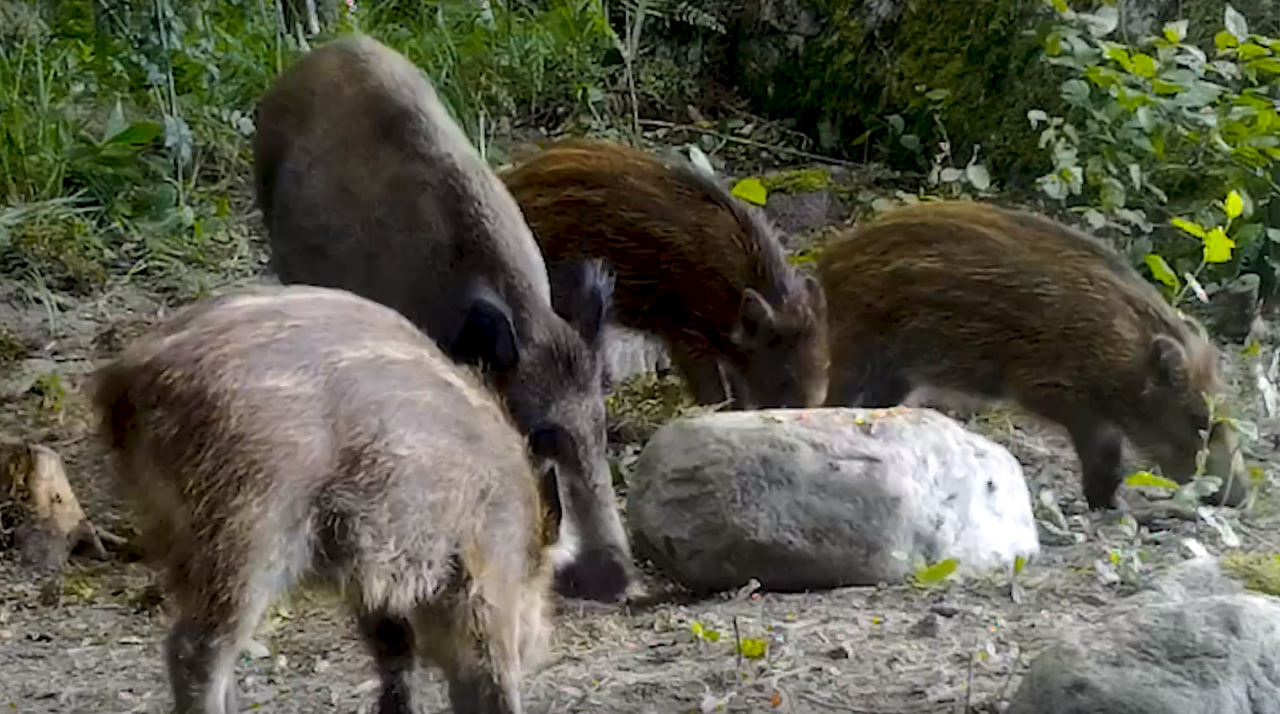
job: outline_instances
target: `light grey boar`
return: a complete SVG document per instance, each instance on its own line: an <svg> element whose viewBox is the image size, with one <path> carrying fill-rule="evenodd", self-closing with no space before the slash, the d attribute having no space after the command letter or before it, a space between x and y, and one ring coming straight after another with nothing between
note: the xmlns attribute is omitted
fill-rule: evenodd
<svg viewBox="0 0 1280 714"><path fill-rule="evenodd" d="M612 276L599 261L581 261L581 300L554 309L545 262L516 202L478 154L440 100L428 78L405 57L366 36L342 37L308 53L281 75L258 103L255 148L256 197L267 227L274 270L282 282L340 287L391 306L412 320L456 360L481 365L492 388L499 392L538 456L558 464L565 516L557 559L557 588L566 595L609 601L623 596L635 572L605 459L605 416L601 382L601 332L611 304Z"/></svg>
<svg viewBox="0 0 1280 714"><path fill-rule="evenodd" d="M161 571L177 614L164 649L177 713L235 714L235 658L271 601L305 577L336 584L348 595L383 682L378 708L382 714L415 712L410 676L419 659L443 668L454 712L520 714L522 676L538 665L546 648L552 575L551 556L561 515L554 467L536 477L525 440L474 370L455 363L401 314L344 290L291 285L209 298L187 308L141 337L95 374L93 399L121 493L135 507L146 558Z"/></svg>

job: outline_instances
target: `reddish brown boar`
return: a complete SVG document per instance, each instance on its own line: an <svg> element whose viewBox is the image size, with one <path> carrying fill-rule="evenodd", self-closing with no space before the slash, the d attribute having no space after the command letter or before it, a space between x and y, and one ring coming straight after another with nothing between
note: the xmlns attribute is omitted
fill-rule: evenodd
<svg viewBox="0 0 1280 714"><path fill-rule="evenodd" d="M573 265L580 300L553 310L546 266L519 208L445 108L427 77L404 56L363 35L336 39L306 54L279 77L258 103L254 161L257 199L267 225L273 269L284 284L304 283L345 289L397 309L427 333L455 360L480 365L538 456L557 463L566 518L557 556L557 584L562 594L608 601L623 595L633 575L632 561L605 458L605 413L601 386L600 333L608 310L610 282L597 260Z"/></svg>
<svg viewBox="0 0 1280 714"><path fill-rule="evenodd" d="M701 404L725 401L724 370L735 407L756 408L817 406L826 394L826 303L817 279L798 274L786 261L775 231L760 212L735 198L718 183L689 165L664 163L656 157L621 144L579 139L557 143L501 175L539 242L552 272L553 303L574 300L574 273L559 281L558 266L588 257L602 258L614 272L613 316L621 325L659 335L667 344L673 360Z"/></svg>
<svg viewBox="0 0 1280 714"><path fill-rule="evenodd" d="M830 304L831 373L827 404L883 407L902 403L913 390L935 388L987 399L1011 398L1030 411L1067 428L1082 464L1084 494L1091 509L1110 507L1119 484L1123 434L1155 458L1169 477L1186 481L1196 470L1196 456L1210 423L1206 395L1217 389L1216 350L1113 250L1079 231L1035 214L964 201L924 203L893 210L828 246L817 267Z"/></svg>
<svg viewBox="0 0 1280 714"><path fill-rule="evenodd" d="M189 307L135 341L96 374L93 399L115 468L116 484L138 513L146 555L161 570L177 613L165 649L176 712L234 714L236 708L235 658L270 602L304 577L317 576L347 591L382 680L379 712L415 712L411 675L419 658L443 668L454 712L521 713L521 677L537 665L545 648L551 576L550 553L560 522L554 467L535 478L525 443L505 411L471 369L457 365L411 323L392 309L340 290L292 285L210 298Z"/></svg>

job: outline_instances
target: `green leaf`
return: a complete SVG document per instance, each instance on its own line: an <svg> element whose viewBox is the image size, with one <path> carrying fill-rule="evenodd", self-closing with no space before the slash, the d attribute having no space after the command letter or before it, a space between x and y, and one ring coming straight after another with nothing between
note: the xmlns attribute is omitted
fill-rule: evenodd
<svg viewBox="0 0 1280 714"><path fill-rule="evenodd" d="M1158 476L1145 471L1139 471L1129 475L1125 479L1125 485L1132 487L1144 487L1165 488L1173 490L1177 490L1181 485L1169 479Z"/></svg>
<svg viewBox="0 0 1280 714"><path fill-rule="evenodd" d="M1243 200L1237 191L1232 190L1227 196L1224 202L1224 208L1226 215L1229 220L1233 220L1241 215L1244 206Z"/></svg>
<svg viewBox="0 0 1280 714"><path fill-rule="evenodd" d="M949 558L917 571L914 576L917 583L924 584L930 584L942 581L952 574L956 569L958 565L958 560L954 558Z"/></svg>
<svg viewBox="0 0 1280 714"><path fill-rule="evenodd" d="M1026 562L1025 556L1021 555L1016 555L1014 563L1014 574L1017 575L1021 573L1025 566Z"/></svg>
<svg viewBox="0 0 1280 714"><path fill-rule="evenodd" d="M1058 13L1063 14L1067 13L1070 10L1065 0L1050 0L1052 6Z"/></svg>
<svg viewBox="0 0 1280 714"><path fill-rule="evenodd" d="M1162 283L1176 290L1179 286L1179 281L1176 274L1161 255L1150 253L1145 256L1144 261L1154 277Z"/></svg>
<svg viewBox="0 0 1280 714"><path fill-rule="evenodd" d="M1262 58L1247 63L1246 66L1247 69L1259 70L1271 74L1280 74L1280 58L1272 57Z"/></svg>
<svg viewBox="0 0 1280 714"><path fill-rule="evenodd" d="M1163 33L1166 39L1173 43L1180 43L1186 37L1189 21L1184 19L1173 22L1166 23L1163 29Z"/></svg>
<svg viewBox="0 0 1280 714"><path fill-rule="evenodd" d="M1152 88L1155 93L1166 95L1175 95L1184 90L1185 86L1155 77L1152 81Z"/></svg>
<svg viewBox="0 0 1280 714"><path fill-rule="evenodd" d="M149 144L161 135L164 129L159 123L144 121L140 121L129 125L108 139L107 144L121 145L137 147Z"/></svg>
<svg viewBox="0 0 1280 714"><path fill-rule="evenodd" d="M102 138L100 143L105 143L115 136L122 132L128 126L123 115L122 104L118 98L108 118L107 124Z"/></svg>
<svg viewBox="0 0 1280 714"><path fill-rule="evenodd" d="M1154 77L1156 70L1156 64L1154 58L1144 53L1138 53L1132 56L1132 71L1137 74L1146 78L1150 78Z"/></svg>
<svg viewBox="0 0 1280 714"><path fill-rule="evenodd" d="M1204 243L1203 256L1204 261L1210 263L1222 263L1230 260L1235 243L1225 232L1221 226L1213 228L1203 239Z"/></svg>
<svg viewBox="0 0 1280 714"><path fill-rule="evenodd" d="M1096 86L1104 88L1114 86L1118 86L1122 84L1120 77L1114 70L1103 66L1095 65L1087 68L1084 73L1085 78Z"/></svg>
<svg viewBox="0 0 1280 714"><path fill-rule="evenodd" d="M1206 230L1197 223L1180 218L1176 217L1171 219L1172 225L1198 238L1206 239Z"/></svg>
<svg viewBox="0 0 1280 714"><path fill-rule="evenodd" d="M1237 46L1238 42L1231 32L1224 30L1215 34L1214 39L1215 47L1220 51L1228 49Z"/></svg>
<svg viewBox="0 0 1280 714"><path fill-rule="evenodd" d="M733 187L731 191L732 195L750 203L760 206L765 205L767 198L767 190L758 178L748 177L737 182Z"/></svg>
<svg viewBox="0 0 1280 714"><path fill-rule="evenodd" d="M1119 26L1119 13L1117 7L1109 5L1105 5L1093 13L1079 13L1078 17L1085 23L1090 34L1096 37L1104 37L1114 31Z"/></svg>
<svg viewBox="0 0 1280 714"><path fill-rule="evenodd" d="M1078 79L1070 79L1063 83L1061 89L1061 96L1066 102L1075 106L1085 106L1089 103L1090 90L1088 84L1082 80Z"/></svg>
<svg viewBox="0 0 1280 714"><path fill-rule="evenodd" d="M1104 57L1116 62L1127 71L1131 71L1132 65L1127 49L1120 45L1114 44L1109 44L1104 52Z"/></svg>
<svg viewBox="0 0 1280 714"><path fill-rule="evenodd" d="M947 99L951 94L950 90L943 88L936 88L926 93L926 98L931 101L941 101Z"/></svg>
<svg viewBox="0 0 1280 714"><path fill-rule="evenodd" d="M1228 3L1225 8L1224 13L1224 24L1226 29L1238 42L1242 42L1246 40L1248 36L1248 29L1247 22L1243 15Z"/></svg>
<svg viewBox="0 0 1280 714"><path fill-rule="evenodd" d="M1270 55L1270 51L1252 42L1244 42L1237 50L1239 59L1246 61Z"/></svg>
<svg viewBox="0 0 1280 714"><path fill-rule="evenodd" d="M754 638L743 638L738 646L738 652L745 658L754 660L763 658L767 654L768 644L766 640Z"/></svg>
<svg viewBox="0 0 1280 714"><path fill-rule="evenodd" d="M696 638L711 642L715 642L719 640L720 636L719 632L714 629L703 626L700 621L694 620L690 626L690 631Z"/></svg>
<svg viewBox="0 0 1280 714"><path fill-rule="evenodd" d="M1261 223L1246 223L1237 226L1232 232L1232 236L1238 247L1244 248L1254 243L1263 235L1264 227Z"/></svg>

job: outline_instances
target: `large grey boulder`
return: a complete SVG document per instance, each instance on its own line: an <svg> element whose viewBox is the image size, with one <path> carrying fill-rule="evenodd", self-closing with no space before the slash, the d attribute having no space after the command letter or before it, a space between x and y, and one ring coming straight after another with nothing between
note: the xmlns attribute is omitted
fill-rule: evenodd
<svg viewBox="0 0 1280 714"><path fill-rule="evenodd" d="M1215 561L1200 558L1177 567L1145 591L1125 600L1097 624L1071 634L1036 657L1012 700L1006 714L1280 714L1280 599L1244 592L1240 585L1219 573Z"/></svg>
<svg viewBox="0 0 1280 714"><path fill-rule="evenodd" d="M962 567L978 570L1012 563L1017 555L1032 555L1040 550L1028 492L1019 463L1003 448L932 409L899 408L880 410L834 408L722 412L681 419L664 425L644 447L629 485L628 518L638 547L682 584L697 591L730 590L755 577L765 589L802 590L903 581L922 559L930 563L956 557Z"/></svg>

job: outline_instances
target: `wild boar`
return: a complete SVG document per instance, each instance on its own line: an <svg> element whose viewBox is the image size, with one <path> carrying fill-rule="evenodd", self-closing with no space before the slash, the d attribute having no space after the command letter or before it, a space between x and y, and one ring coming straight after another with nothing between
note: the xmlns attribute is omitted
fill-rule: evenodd
<svg viewBox="0 0 1280 714"><path fill-rule="evenodd" d="M309 575L347 591L382 680L379 712L414 712L411 675L419 658L443 668L455 712L520 713L522 675L537 666L545 649L552 570L549 558L560 522L554 466L535 478L525 440L473 369L455 364L430 339L396 311L342 290L290 285L219 296L191 305L138 339L94 375L93 401L121 493L138 514L145 555L160 570L177 613L164 650L177 712L236 713L235 659L271 601Z"/></svg>
<svg viewBox="0 0 1280 714"><path fill-rule="evenodd" d="M684 163L667 163L652 155L618 143L576 139L556 143L500 176L519 204L554 274L559 265L587 258L602 258L615 274L612 317L624 326L661 336L699 404L715 404L730 398L735 408L817 407L825 397L827 376L826 303L817 279L801 275L786 262L776 231L761 212L734 197L713 178ZM578 301L581 290L570 280L552 282L553 303Z"/></svg>
<svg viewBox="0 0 1280 714"><path fill-rule="evenodd" d="M1126 436L1155 459L1167 476L1184 481L1195 473L1197 453L1210 426L1206 396L1217 389L1217 350L1115 251L1080 231L1033 213L966 201L942 201L894 209L827 245L817 269L830 304L831 376L827 404L884 407L902 403L912 391L937 389L985 399L1009 399L1068 430L1082 464L1083 493L1091 509L1110 507L1121 480L1122 438Z"/></svg>
<svg viewBox="0 0 1280 714"><path fill-rule="evenodd" d="M428 78L404 56L367 37L352 34L310 51L282 74L259 101L255 142L256 197L267 226L273 269L281 281L343 288L390 306L408 317L456 360L482 366L490 387L499 393L539 457L557 462L566 515L557 556L557 586L563 594L607 601L623 595L635 572L605 458L605 413L600 384L600 334L610 306L608 272L597 262L579 262L582 301L561 308L568 321L552 308L547 267L517 205L442 104Z"/></svg>

